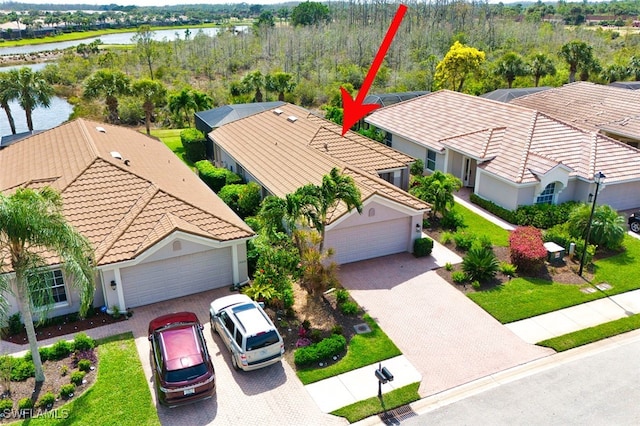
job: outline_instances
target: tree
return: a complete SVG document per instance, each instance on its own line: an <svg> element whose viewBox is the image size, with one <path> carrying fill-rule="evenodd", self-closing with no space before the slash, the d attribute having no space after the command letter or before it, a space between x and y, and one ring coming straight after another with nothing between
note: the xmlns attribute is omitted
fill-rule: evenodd
<svg viewBox="0 0 640 426"><path fill-rule="evenodd" d="M535 87L538 87L540 78L544 77L548 75L552 75L552 76L556 74L556 69L554 65L552 60L546 55L542 53L537 53L532 56L529 66L531 74L534 78Z"/></svg>
<svg viewBox="0 0 640 426"><path fill-rule="evenodd" d="M253 24L255 29L266 28L273 28L275 25L275 19L273 13L270 11L263 11L258 18Z"/></svg>
<svg viewBox="0 0 640 426"><path fill-rule="evenodd" d="M265 82L266 90L269 91L278 93L278 101L285 101L285 94L293 91L296 85L293 81L293 75L289 73L281 72L274 72L274 73L266 75Z"/></svg>
<svg viewBox="0 0 640 426"><path fill-rule="evenodd" d="M623 65L615 64L611 64L601 72L601 77L610 84L617 81L623 81L629 76L631 72L628 68Z"/></svg>
<svg viewBox="0 0 640 426"><path fill-rule="evenodd" d="M191 94L196 111L202 111L207 110L212 108L213 104L213 99L208 95L206 93L195 90L191 90Z"/></svg>
<svg viewBox="0 0 640 426"><path fill-rule="evenodd" d="M25 112L28 130L33 132L32 112L38 106L49 108L53 94L53 88L45 79L40 71L33 72L29 67L23 67L18 70L13 70L9 71L9 77L14 82L11 86L15 91L14 99L16 99Z"/></svg>
<svg viewBox="0 0 640 426"><path fill-rule="evenodd" d="M635 81L640 81L640 56L633 55L629 60L629 66L628 68L631 76L632 75L633 76Z"/></svg>
<svg viewBox="0 0 640 426"><path fill-rule="evenodd" d="M84 95L87 99L93 99L104 95L108 111L108 121L111 123L116 123L119 121L118 112L118 96L128 95L130 92L130 78L120 71L114 71L103 69L97 71L85 81Z"/></svg>
<svg viewBox="0 0 640 426"><path fill-rule="evenodd" d="M455 91L462 91L465 80L469 74L478 72L485 59L485 53L472 47L466 46L456 40L447 53L442 61L440 61L436 67L436 72L435 79Z"/></svg>
<svg viewBox="0 0 640 426"><path fill-rule="evenodd" d="M169 96L169 108L171 112L178 115L182 112L184 112L184 116L186 120L188 128L190 126L189 113L197 108L192 93L189 89L185 88L179 92Z"/></svg>
<svg viewBox="0 0 640 426"><path fill-rule="evenodd" d="M0 72L0 107L4 109L6 114L7 118L12 134L16 134L16 128L14 119L12 115L11 110L9 103L14 100L17 89L15 86L15 80L11 77L9 73L5 72Z"/></svg>
<svg viewBox="0 0 640 426"><path fill-rule="evenodd" d="M432 206L432 214L440 213L443 217L455 203L453 193L461 188L462 182L454 176L448 173L444 173L440 171L436 171L428 176L415 176L416 185L411 188L409 192L413 195L431 204Z"/></svg>
<svg viewBox="0 0 640 426"><path fill-rule="evenodd" d="M304 26L315 25L328 22L330 21L330 14L329 7L326 5L321 3L306 1L295 6L292 10L290 19L292 24L295 26Z"/></svg>
<svg viewBox="0 0 640 426"><path fill-rule="evenodd" d="M559 55L562 59L566 61L569 66L569 83L575 82L575 78L576 74L581 67L594 61L592 50L593 47L582 41L575 40L562 45Z"/></svg>
<svg viewBox="0 0 640 426"><path fill-rule="evenodd" d="M150 125L155 107L164 104L166 101L167 91L165 86L160 82L148 79L136 80L132 85L132 92L143 100L143 108L145 112L145 126L147 135L150 135Z"/></svg>
<svg viewBox="0 0 640 426"><path fill-rule="evenodd" d="M149 25L143 25L138 28L136 34L132 37L132 41L137 45L136 51L143 63L147 65L151 80L154 80L153 67L153 61L158 58L160 53L155 40L154 39L154 33Z"/></svg>
<svg viewBox="0 0 640 426"><path fill-rule="evenodd" d="M503 55L499 60L495 69L495 74L507 80L508 88L512 88L512 84L516 77L527 75L530 71L521 56L513 52L510 52Z"/></svg>
<svg viewBox="0 0 640 426"><path fill-rule="evenodd" d="M589 244L593 244L597 246L602 246L608 249L618 249L622 244L625 234L624 217L620 215L609 205L599 205L596 206L591 224L591 231L589 237ZM568 230L571 236L575 238L584 239L592 207L588 204L581 204L573 209L569 216L567 223Z"/></svg>
<svg viewBox="0 0 640 426"><path fill-rule="evenodd" d="M0 263L0 271L5 272L0 278L0 291L5 295L10 288L6 273L11 272L15 273L12 287L23 319L35 368L36 383L45 381L33 320L32 308L44 309L38 313L44 318L53 303L51 289L47 284L49 273L46 253L55 253L60 259L61 266L68 285L78 290L80 297L80 315L85 316L92 302L95 286L93 260L93 251L88 240L70 225L63 216L61 195L49 187L37 190L21 188L9 196L0 194L0 248L7 253L5 262ZM6 304L3 310L2 314L6 314Z"/></svg>
<svg viewBox="0 0 640 426"><path fill-rule="evenodd" d="M263 102L263 97L261 89L265 84L265 79L262 73L258 70L246 75L243 79L241 83L245 93L255 92L254 102Z"/></svg>

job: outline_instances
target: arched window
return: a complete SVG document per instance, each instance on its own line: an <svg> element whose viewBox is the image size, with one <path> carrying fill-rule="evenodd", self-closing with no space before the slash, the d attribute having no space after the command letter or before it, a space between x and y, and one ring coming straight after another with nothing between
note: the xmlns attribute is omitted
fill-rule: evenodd
<svg viewBox="0 0 640 426"><path fill-rule="evenodd" d="M536 199L536 204L553 204L555 192L556 182L551 182L553 183L548 184L545 188Z"/></svg>

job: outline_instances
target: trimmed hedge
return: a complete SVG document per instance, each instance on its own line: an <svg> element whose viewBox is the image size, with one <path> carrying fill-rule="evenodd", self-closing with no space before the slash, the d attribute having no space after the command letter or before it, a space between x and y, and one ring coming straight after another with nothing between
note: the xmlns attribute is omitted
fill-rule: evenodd
<svg viewBox="0 0 640 426"><path fill-rule="evenodd" d="M433 240L427 237L424 237L414 240L413 251L415 257L424 257L430 255L432 251L434 244Z"/></svg>
<svg viewBox="0 0 640 426"><path fill-rule="evenodd" d="M314 364L339 354L345 350L347 343L345 337L339 334L335 334L315 344L297 349L294 354L294 361L297 366L304 366Z"/></svg>
<svg viewBox="0 0 640 426"><path fill-rule="evenodd" d="M203 160L195 163L196 168L199 176L213 191L217 193L226 185L237 184L242 182L242 178L238 175L224 168L219 168L214 166L207 160Z"/></svg>
<svg viewBox="0 0 640 426"><path fill-rule="evenodd" d="M544 263L547 253L543 243L542 234L540 230L533 227L527 226L516 228L511 234L509 238L511 257L511 263L517 267L517 269L523 273L537 271Z"/></svg>
<svg viewBox="0 0 640 426"><path fill-rule="evenodd" d="M218 196L242 218L256 215L260 207L261 199L261 187L253 181L246 184L234 184L226 185L219 191Z"/></svg>
<svg viewBox="0 0 640 426"><path fill-rule="evenodd" d="M206 141L204 134L195 128L189 128L180 132L180 139L185 151L185 155L190 161L195 162L205 159L206 155L205 141Z"/></svg>
<svg viewBox="0 0 640 426"><path fill-rule="evenodd" d="M491 201L485 199L480 197L473 193L470 196L470 201L491 213L495 215L512 224L516 223L515 215L513 211L507 209L497 205Z"/></svg>

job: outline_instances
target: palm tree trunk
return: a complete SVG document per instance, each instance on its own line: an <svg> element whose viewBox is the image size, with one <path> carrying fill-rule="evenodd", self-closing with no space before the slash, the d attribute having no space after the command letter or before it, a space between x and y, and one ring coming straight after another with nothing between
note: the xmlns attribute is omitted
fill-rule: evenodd
<svg viewBox="0 0 640 426"><path fill-rule="evenodd" d="M27 108L25 111L26 118L28 129L30 132L33 131L32 112L33 111Z"/></svg>
<svg viewBox="0 0 640 426"><path fill-rule="evenodd" d="M145 121L146 133L149 137L150 135L150 127L151 115L151 111L147 108L145 108Z"/></svg>
<svg viewBox="0 0 640 426"><path fill-rule="evenodd" d="M38 344L35 331L31 309L31 300L27 293L28 291L26 280L24 276L20 272L16 272L16 291L24 324L35 369L35 382L44 382L45 378L41 359L38 348Z"/></svg>
<svg viewBox="0 0 640 426"><path fill-rule="evenodd" d="M16 129L15 124L10 108L8 104L3 104L2 107L5 111L11 130L12 134L16 135Z"/></svg>

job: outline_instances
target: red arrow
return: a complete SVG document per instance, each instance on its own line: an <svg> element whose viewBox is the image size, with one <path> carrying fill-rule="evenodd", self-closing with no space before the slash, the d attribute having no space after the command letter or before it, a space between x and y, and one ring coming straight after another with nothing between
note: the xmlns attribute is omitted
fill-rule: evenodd
<svg viewBox="0 0 640 426"><path fill-rule="evenodd" d="M342 87L340 88L342 95L344 115L343 120L342 136L357 122L363 117L380 106L377 104L363 104L364 99L372 84L386 54L397 31L407 9L407 6L401 4L390 26L359 91L355 100L351 98L351 95Z"/></svg>

